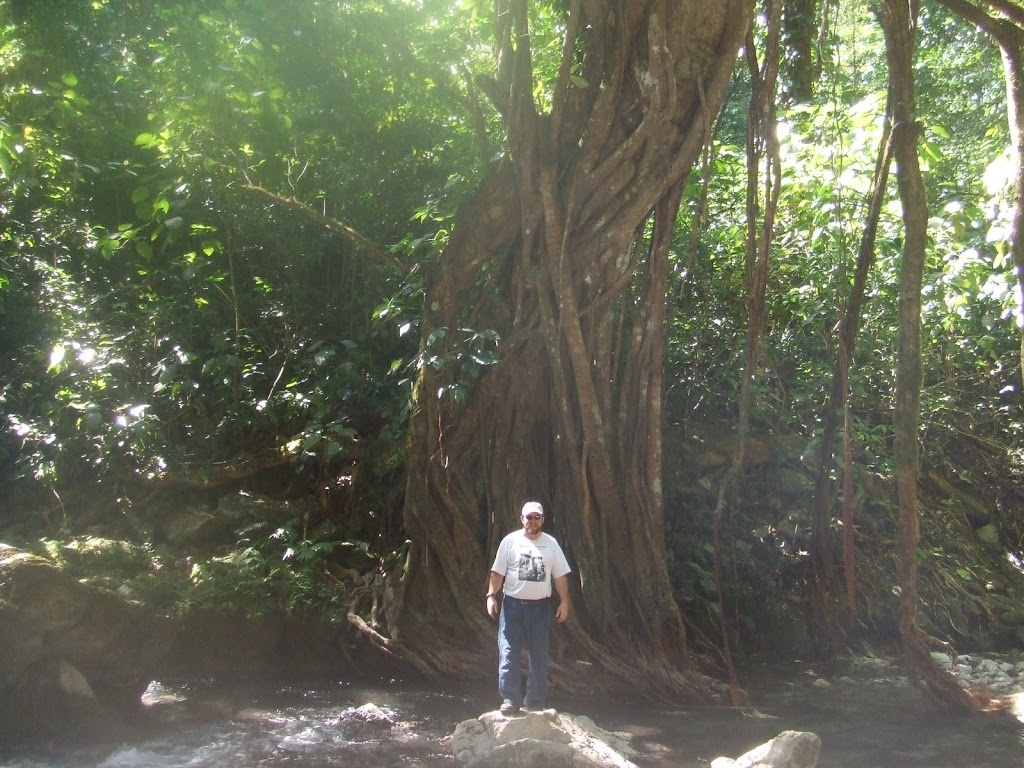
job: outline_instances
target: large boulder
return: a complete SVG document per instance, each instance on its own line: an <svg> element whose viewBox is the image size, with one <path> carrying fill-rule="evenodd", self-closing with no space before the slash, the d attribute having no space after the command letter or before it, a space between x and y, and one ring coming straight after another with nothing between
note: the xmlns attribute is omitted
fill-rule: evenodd
<svg viewBox="0 0 1024 768"><path fill-rule="evenodd" d="M107 734L116 726L116 721L100 703L84 675L65 659L43 658L26 668L8 694L3 708L2 730L14 740L32 738L72 740L87 739L94 735Z"/></svg>
<svg viewBox="0 0 1024 768"><path fill-rule="evenodd" d="M107 714L111 722L119 722L131 707L139 708L141 697L173 640L173 625L147 608L107 589L83 584L41 559L0 544L0 741L73 740L97 733L96 722Z"/></svg>
<svg viewBox="0 0 1024 768"><path fill-rule="evenodd" d="M530 712L522 716L507 717L498 712L487 712L476 719L464 721L456 727L451 740L452 750L458 764L467 768L617 768L636 768L629 758L637 754L623 737L600 728L588 718L549 710L542 713Z"/></svg>
<svg viewBox="0 0 1024 768"><path fill-rule="evenodd" d="M711 768L815 768L820 754L821 744L820 738L812 732L784 731L770 741L765 743L734 760L726 757L716 758L711 764Z"/></svg>

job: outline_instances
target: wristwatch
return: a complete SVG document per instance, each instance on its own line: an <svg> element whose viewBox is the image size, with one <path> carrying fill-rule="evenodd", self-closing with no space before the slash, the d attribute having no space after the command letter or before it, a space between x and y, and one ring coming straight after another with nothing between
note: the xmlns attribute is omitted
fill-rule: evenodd
<svg viewBox="0 0 1024 768"><path fill-rule="evenodd" d="M497 596L497 593L495 592L491 592L493 593L487 593L486 597L488 598Z"/></svg>

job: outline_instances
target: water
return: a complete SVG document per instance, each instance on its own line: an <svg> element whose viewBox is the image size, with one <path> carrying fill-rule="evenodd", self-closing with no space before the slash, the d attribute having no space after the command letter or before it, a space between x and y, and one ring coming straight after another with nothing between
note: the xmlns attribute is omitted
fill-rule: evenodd
<svg viewBox="0 0 1024 768"><path fill-rule="evenodd" d="M1013 768L1024 766L1024 724L1005 714L964 718L937 712L925 705L919 693L904 683L849 686L836 686L823 690L792 682L770 691L753 692L753 708L744 713L719 708L647 709L625 717L609 712L594 715L600 724L612 730L625 730L636 735L638 745L661 765L683 768L705 767L716 757L723 755L735 758L786 730L811 731L822 737L820 768Z"/></svg>
<svg viewBox="0 0 1024 768"><path fill-rule="evenodd" d="M257 767L325 768L330 765L351 768L392 768L400 765L451 766L453 762L444 741L458 721L479 713L468 698L432 691L400 690L393 686L359 687L338 683L313 686L275 686L260 682L245 684L202 680L182 682L153 682L143 699L152 712L147 729L150 735L132 743L72 749L26 750L0 757L1 768L242 768ZM398 725L383 735L343 726L343 717L370 701Z"/></svg>
<svg viewBox="0 0 1024 768"><path fill-rule="evenodd" d="M427 690L389 681L369 686L334 682L311 685L290 685L192 680L154 683L145 697L153 716L147 734L134 742L74 749L38 749L0 755L0 768L329 768L393 768L404 766L453 768L446 740L458 723L498 704L492 690ZM785 730L810 730L823 738L820 768L1024 768L1024 725L1010 715L965 719L938 714L926 707L919 694L899 679L865 679L819 688L798 677L787 680L774 679L749 686L753 708L745 714L723 707L679 707L624 704L621 700L551 701L559 710L587 715L605 729L630 732L643 756L637 763L662 768L706 768L717 755L736 757ZM384 733L352 731L345 718L354 708L372 702L399 725Z"/></svg>

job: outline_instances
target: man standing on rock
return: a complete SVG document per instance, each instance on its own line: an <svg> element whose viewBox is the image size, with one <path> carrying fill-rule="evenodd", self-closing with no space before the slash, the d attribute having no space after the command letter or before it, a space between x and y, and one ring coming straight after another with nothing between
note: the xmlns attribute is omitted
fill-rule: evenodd
<svg viewBox="0 0 1024 768"><path fill-rule="evenodd" d="M526 502L521 511L522 529L509 534L500 543L490 572L486 606L491 619L498 618L498 689L503 701L499 710L504 714L515 714L523 705L528 709L543 709L546 703L548 667L552 612L551 598L552 583L560 601L553 615L559 623L565 622L569 615L568 575L571 571L561 547L553 537L543 532L544 510L539 502ZM530 656L525 698L522 694L520 659L524 647ZM503 593L499 616L498 594Z"/></svg>

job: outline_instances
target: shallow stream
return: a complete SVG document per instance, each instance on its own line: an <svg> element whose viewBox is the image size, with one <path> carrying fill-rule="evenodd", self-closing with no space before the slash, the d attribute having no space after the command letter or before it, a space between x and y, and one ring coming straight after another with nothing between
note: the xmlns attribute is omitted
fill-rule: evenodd
<svg viewBox="0 0 1024 768"><path fill-rule="evenodd" d="M153 714L148 734L132 742L73 749L38 749L0 755L1 768L323 768L454 767L446 742L457 723L494 708L498 702L491 690L425 690L390 681L368 686L335 682L297 685L190 680L154 682L145 698ZM819 686L797 673L783 680L771 675L748 687L753 709L745 715L725 707L629 705L620 701L555 699L550 703L560 710L589 716L604 729L632 733L634 746L644 755L638 765L695 768L708 765L716 756L736 757L785 730L809 730L820 735L823 745L819 768L1004 768L1024 766L1024 725L1010 714L964 719L936 713L925 706L919 694L897 677L871 677ZM385 738L354 735L338 727L345 713L370 702L399 723Z"/></svg>

